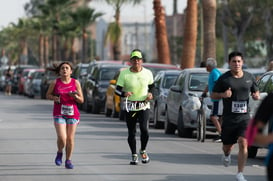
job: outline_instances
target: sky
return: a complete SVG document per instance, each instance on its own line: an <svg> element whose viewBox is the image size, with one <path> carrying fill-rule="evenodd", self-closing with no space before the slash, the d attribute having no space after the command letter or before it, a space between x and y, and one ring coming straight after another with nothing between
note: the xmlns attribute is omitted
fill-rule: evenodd
<svg viewBox="0 0 273 181"><path fill-rule="evenodd" d="M153 7L153 0L144 0L141 4L134 6L129 6L127 5L122 8L121 13L121 22L148 22L152 20L154 16ZM17 23L19 17L25 17L24 7L23 9L24 4L31 0L6 0L3 6L0 6L0 29L9 25L10 22ZM96 1L90 3L91 7L96 9L96 12L101 12L106 14L102 17L108 22L113 20L114 11L111 6L109 6L102 2ZM172 8L173 4L173 0L161 0L162 5L165 9L167 15L171 15L173 11ZM186 6L188 0L178 0L178 13L182 13Z"/></svg>

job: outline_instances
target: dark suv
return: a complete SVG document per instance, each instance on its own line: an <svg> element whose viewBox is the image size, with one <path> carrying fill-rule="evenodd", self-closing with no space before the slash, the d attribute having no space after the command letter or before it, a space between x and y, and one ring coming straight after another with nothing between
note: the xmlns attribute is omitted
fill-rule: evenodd
<svg viewBox="0 0 273 181"><path fill-rule="evenodd" d="M47 69L41 79L40 89L41 99L46 99L46 94L49 87L49 86L53 80L55 80L57 76L55 73L55 72L48 70Z"/></svg>
<svg viewBox="0 0 273 181"><path fill-rule="evenodd" d="M106 90L109 84L109 82L114 76L117 71L121 68L127 66L122 64L103 63L99 63L93 65L92 71L88 74L83 86L83 92L84 98L83 109L87 112L89 112L97 114L104 110L105 104L105 98Z"/></svg>

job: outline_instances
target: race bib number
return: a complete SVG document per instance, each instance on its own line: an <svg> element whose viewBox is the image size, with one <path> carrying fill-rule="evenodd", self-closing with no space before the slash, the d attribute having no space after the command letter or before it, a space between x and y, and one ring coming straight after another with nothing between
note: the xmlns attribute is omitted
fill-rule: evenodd
<svg viewBox="0 0 273 181"><path fill-rule="evenodd" d="M73 105L62 105L61 108L61 114L64 115L73 116L74 114L74 110Z"/></svg>
<svg viewBox="0 0 273 181"><path fill-rule="evenodd" d="M232 104L232 112L235 113L247 113L247 101L233 101Z"/></svg>

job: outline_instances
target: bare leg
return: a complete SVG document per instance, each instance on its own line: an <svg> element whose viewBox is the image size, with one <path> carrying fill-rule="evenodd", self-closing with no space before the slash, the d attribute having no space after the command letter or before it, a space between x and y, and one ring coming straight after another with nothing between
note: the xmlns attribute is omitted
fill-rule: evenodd
<svg viewBox="0 0 273 181"><path fill-rule="evenodd" d="M63 152L63 149L66 145L67 134L66 131L66 124L56 124L55 122L55 126L57 137L57 144L58 152Z"/></svg>
<svg viewBox="0 0 273 181"><path fill-rule="evenodd" d="M222 148L225 155L226 156L230 155L231 152L233 148L233 145L223 145L223 147Z"/></svg>
<svg viewBox="0 0 273 181"><path fill-rule="evenodd" d="M239 137L238 140L239 149L238 156L238 172L243 172L245 164L247 160L247 153L248 155L247 146L247 142L245 138L243 137Z"/></svg>
<svg viewBox="0 0 273 181"><path fill-rule="evenodd" d="M211 118L210 116L211 120L216 128L217 131L220 135L222 131L221 129L221 125L219 120L217 116L211 116Z"/></svg>
<svg viewBox="0 0 273 181"><path fill-rule="evenodd" d="M74 141L77 125L78 124L68 124L67 127L67 138L66 143L67 141L66 150L66 160L71 160L72 155L74 148L74 142L76 141Z"/></svg>

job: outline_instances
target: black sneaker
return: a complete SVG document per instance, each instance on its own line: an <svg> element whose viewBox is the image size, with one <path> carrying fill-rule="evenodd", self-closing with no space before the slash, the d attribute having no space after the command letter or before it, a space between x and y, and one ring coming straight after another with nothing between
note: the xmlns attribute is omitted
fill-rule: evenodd
<svg viewBox="0 0 273 181"><path fill-rule="evenodd" d="M221 135L217 135L213 140L214 142L218 143L222 142Z"/></svg>
<svg viewBox="0 0 273 181"><path fill-rule="evenodd" d="M136 154L132 154L132 160L130 161L130 165L137 165L138 163L138 155Z"/></svg>

